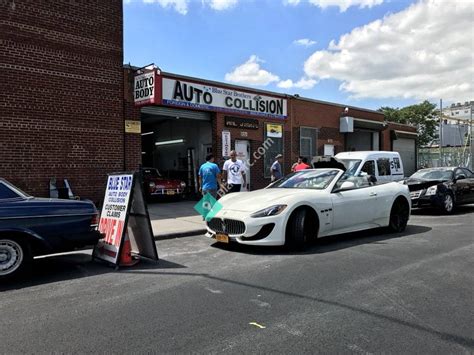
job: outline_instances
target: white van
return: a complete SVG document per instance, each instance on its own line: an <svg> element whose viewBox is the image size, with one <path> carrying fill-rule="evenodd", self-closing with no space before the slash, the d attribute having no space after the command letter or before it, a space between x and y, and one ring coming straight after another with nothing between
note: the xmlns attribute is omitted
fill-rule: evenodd
<svg viewBox="0 0 474 355"><path fill-rule="evenodd" d="M336 154L335 158L344 164L347 173L354 176L370 175L375 176L378 182L398 181L403 180L404 176L403 164L399 153L390 151L354 151L350 152L343 152Z"/></svg>

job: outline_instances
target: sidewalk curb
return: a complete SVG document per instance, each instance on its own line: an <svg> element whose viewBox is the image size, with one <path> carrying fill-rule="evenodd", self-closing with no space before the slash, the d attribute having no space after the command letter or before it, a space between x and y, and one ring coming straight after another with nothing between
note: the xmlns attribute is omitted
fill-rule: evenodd
<svg viewBox="0 0 474 355"><path fill-rule="evenodd" d="M200 235L204 235L207 231L207 229L195 229L197 230L183 231L185 232L170 233L166 234L156 235L154 237L155 240L161 240L172 239L176 238L187 237L202 234Z"/></svg>

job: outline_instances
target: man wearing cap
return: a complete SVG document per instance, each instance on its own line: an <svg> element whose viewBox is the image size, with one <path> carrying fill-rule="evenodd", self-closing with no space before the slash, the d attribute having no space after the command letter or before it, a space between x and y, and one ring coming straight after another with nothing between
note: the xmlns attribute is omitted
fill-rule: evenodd
<svg viewBox="0 0 474 355"><path fill-rule="evenodd" d="M283 156L282 154L278 154L275 158L275 160L271 167L271 182L275 181L283 177L281 164L283 163Z"/></svg>

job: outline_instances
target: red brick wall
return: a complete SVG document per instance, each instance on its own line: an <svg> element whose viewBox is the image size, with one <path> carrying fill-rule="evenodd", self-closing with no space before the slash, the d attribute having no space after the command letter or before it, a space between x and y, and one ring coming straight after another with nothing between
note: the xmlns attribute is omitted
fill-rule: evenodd
<svg viewBox="0 0 474 355"><path fill-rule="evenodd" d="M225 127L225 116L228 114L218 113L214 114L212 126L213 130L212 134L214 139L213 144L214 150L213 152L216 158L216 162L222 161L222 130L228 130L231 134L231 146L233 150L235 146L235 140L246 140L250 141L250 146L251 150L250 154L251 172L251 186L252 190L262 188L266 186L270 183L270 178L264 177L264 160L263 156L255 160L253 153L263 146L264 138L265 123L276 123L284 125L284 153L284 173L290 173L291 161L288 157L290 150L290 128L289 117L285 120L277 119L264 119L256 117L233 114L230 116L235 117L253 118L259 120L259 129L255 130ZM247 137L242 137L241 134L242 131L247 132Z"/></svg>
<svg viewBox="0 0 474 355"><path fill-rule="evenodd" d="M344 134L339 132L340 128L340 118L345 107L328 103L323 103L316 101L293 98L291 100L293 108L293 154L292 158L294 162L299 154L299 126L319 128L318 141L318 155L323 155L324 151L324 144L334 144L336 153L346 150L344 143ZM350 106L348 115L353 117L383 122L384 118L383 114L374 112L361 110Z"/></svg>
<svg viewBox="0 0 474 355"><path fill-rule="evenodd" d="M122 0L76 1L64 0L51 2L41 1L0 1L0 121L0 174L29 193L39 196L48 196L48 182L51 177L68 178L75 194L98 201L102 197L107 172L124 169L123 79Z"/></svg>
<svg viewBox="0 0 474 355"><path fill-rule="evenodd" d="M141 150L141 135L137 133L125 133L125 170L130 171L138 169L142 161ZM140 107L135 107L133 99L134 72L131 70L126 68L124 71L124 97L123 101L124 105L124 120L131 120L140 122Z"/></svg>
<svg viewBox="0 0 474 355"><path fill-rule="evenodd" d="M381 133L381 137L382 145L381 149L386 150L392 150L392 142L391 131L394 130L408 132L412 133L416 133L417 131L416 127L403 124L400 124L392 122L388 122L388 124L385 129Z"/></svg>

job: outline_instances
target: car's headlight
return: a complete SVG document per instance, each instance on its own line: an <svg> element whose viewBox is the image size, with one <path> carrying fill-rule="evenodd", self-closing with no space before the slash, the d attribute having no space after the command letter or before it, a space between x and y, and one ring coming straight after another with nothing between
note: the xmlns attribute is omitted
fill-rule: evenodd
<svg viewBox="0 0 474 355"><path fill-rule="evenodd" d="M437 191L437 186L435 185L436 186L432 186L427 189L425 195L428 196L432 195L436 195Z"/></svg>
<svg viewBox="0 0 474 355"><path fill-rule="evenodd" d="M287 206L288 205L275 205L265 209L257 211L252 214L251 215L252 218L257 218L271 216L277 215L281 213Z"/></svg>
<svg viewBox="0 0 474 355"><path fill-rule="evenodd" d="M186 183L185 182L181 182L180 184L181 188L185 188L186 187Z"/></svg>
<svg viewBox="0 0 474 355"><path fill-rule="evenodd" d="M149 187L154 188L156 186L154 182L150 182L149 185Z"/></svg>

